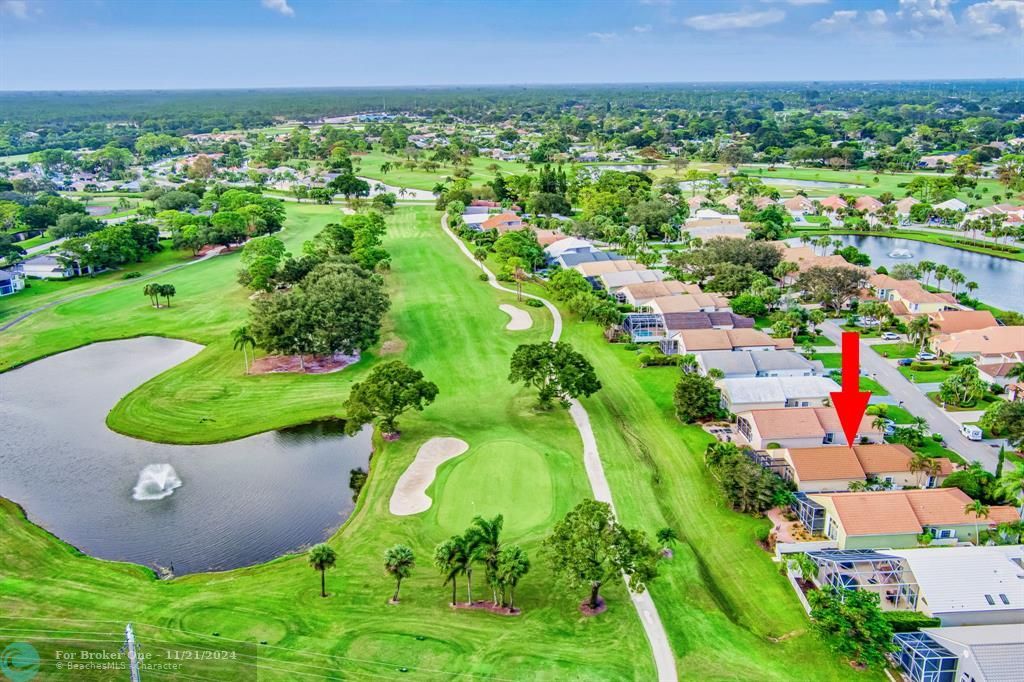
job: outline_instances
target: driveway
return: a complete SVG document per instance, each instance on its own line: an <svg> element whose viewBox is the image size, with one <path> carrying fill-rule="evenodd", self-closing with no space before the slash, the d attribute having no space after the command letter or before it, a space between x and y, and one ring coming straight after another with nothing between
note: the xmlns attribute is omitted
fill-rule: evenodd
<svg viewBox="0 0 1024 682"><path fill-rule="evenodd" d="M948 414L942 410L921 392L918 386L913 385L900 373L895 365L883 358L873 350L862 339L860 357L862 374L875 377L878 382L888 389L892 397L897 401L902 401L903 405L912 415L924 417L928 422L930 432L939 433L943 436L948 447L958 453L969 462L980 461L987 470L994 471L998 460L998 450L986 444L967 440L959 431L959 424ZM821 327L824 334L840 346L842 330L833 321L826 321Z"/></svg>

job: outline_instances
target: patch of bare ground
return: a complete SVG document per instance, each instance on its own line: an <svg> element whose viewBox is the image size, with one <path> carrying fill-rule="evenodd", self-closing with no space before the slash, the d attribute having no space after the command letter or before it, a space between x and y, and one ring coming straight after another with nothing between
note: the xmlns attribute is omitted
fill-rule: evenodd
<svg viewBox="0 0 1024 682"><path fill-rule="evenodd" d="M339 353L331 356L303 355L301 361L299 355L270 355L255 359L252 363L250 369L250 374L287 373L326 374L341 371L346 367L359 361L360 355L347 355Z"/></svg>

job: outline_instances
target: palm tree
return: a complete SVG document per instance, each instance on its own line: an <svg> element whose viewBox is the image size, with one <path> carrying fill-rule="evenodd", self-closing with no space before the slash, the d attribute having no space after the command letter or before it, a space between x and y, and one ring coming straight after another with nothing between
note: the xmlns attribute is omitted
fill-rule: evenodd
<svg viewBox="0 0 1024 682"><path fill-rule="evenodd" d="M911 320L907 327L909 338L917 343L922 350L932 334L933 325L927 314L922 314Z"/></svg>
<svg viewBox="0 0 1024 682"><path fill-rule="evenodd" d="M1017 462L1014 469L1003 473L996 483L996 490L1001 494L1010 499L1017 499L1021 505L1022 514L1024 514L1024 463Z"/></svg>
<svg viewBox="0 0 1024 682"><path fill-rule="evenodd" d="M680 356L678 363L683 373L692 373L698 366L695 354L687 353Z"/></svg>
<svg viewBox="0 0 1024 682"><path fill-rule="evenodd" d="M161 285L154 283L149 283L144 286L144 294L149 297L153 306L157 308L160 308L159 297L159 290Z"/></svg>
<svg viewBox="0 0 1024 682"><path fill-rule="evenodd" d="M460 536L453 536L436 547L434 555L434 564L445 578L444 584L452 583L452 598L451 605L455 606L457 602L456 591L458 575L462 572L466 562L464 545Z"/></svg>
<svg viewBox="0 0 1024 682"><path fill-rule="evenodd" d="M974 500L964 507L964 514L973 514L975 518L975 544L980 546L980 534L978 521L982 518L986 518L989 516L990 508L979 500Z"/></svg>
<svg viewBox="0 0 1024 682"><path fill-rule="evenodd" d="M665 527L658 530L656 534L656 538L659 544L664 547L667 547L675 542L678 538L676 531L670 527Z"/></svg>
<svg viewBox="0 0 1024 682"><path fill-rule="evenodd" d="M256 342L250 332L248 325L242 325L231 332L234 350L242 349L245 369L245 374L249 374L249 368L247 356L247 347L251 347L255 352Z"/></svg>
<svg viewBox="0 0 1024 682"><path fill-rule="evenodd" d="M912 428L916 431L919 435L924 433L928 428L928 424L927 420L923 417L919 416L913 416L910 423Z"/></svg>
<svg viewBox="0 0 1024 682"><path fill-rule="evenodd" d="M997 532L1005 544L1017 544L1024 529L1024 524L1019 520L999 523L997 527Z"/></svg>
<svg viewBox="0 0 1024 682"><path fill-rule="evenodd" d="M176 290L174 285L167 284L169 285L157 285L159 288L159 295L165 298L167 302L167 308L171 307L170 302L170 298L176 295Z"/></svg>
<svg viewBox="0 0 1024 682"><path fill-rule="evenodd" d="M933 458L917 453L912 458L909 465L909 470L917 475L918 487L924 488L925 476L935 476L941 473L941 465Z"/></svg>
<svg viewBox="0 0 1024 682"><path fill-rule="evenodd" d="M396 579L396 589L391 601L395 603L399 602L399 593L401 581L410 575L415 565L415 557L412 549L405 545L399 544L386 550L384 557L384 563L385 571Z"/></svg>
<svg viewBox="0 0 1024 682"><path fill-rule="evenodd" d="M336 552L328 545L322 543L312 547L309 551L308 556L308 562L311 567L321 572L321 597L327 597L325 586L325 574L326 570L335 566L337 558Z"/></svg>
<svg viewBox="0 0 1024 682"><path fill-rule="evenodd" d="M962 272L956 269L952 269L949 274L949 279L952 286L952 292L955 296L960 285L965 283L966 279Z"/></svg>
<svg viewBox="0 0 1024 682"><path fill-rule="evenodd" d="M1024 363L1018 363L1009 370L1006 376L1011 379L1019 379L1024 380Z"/></svg>
<svg viewBox="0 0 1024 682"><path fill-rule="evenodd" d="M941 292L941 285L943 281L947 279L950 271L950 267L944 264L940 264L935 267L936 286Z"/></svg>
<svg viewBox="0 0 1024 682"><path fill-rule="evenodd" d="M477 515L473 520L471 528L467 534L473 535L474 555L485 564L486 577L492 588L493 603L498 606L497 579L497 573L498 557L501 551L500 537L503 526L503 515L500 514L489 520Z"/></svg>
<svg viewBox="0 0 1024 682"><path fill-rule="evenodd" d="M924 284L927 285L931 273L935 271L936 267L936 263L925 260L918 263L918 271L924 278Z"/></svg>
<svg viewBox="0 0 1024 682"><path fill-rule="evenodd" d="M818 574L819 568L815 561L807 553L796 553L788 557L787 566L791 571L799 573L802 580L809 582Z"/></svg>
<svg viewBox="0 0 1024 682"><path fill-rule="evenodd" d="M496 571L496 578L503 590L507 586L509 591L508 606L510 612L514 611L514 590L518 583L528 572L530 568L530 562L525 552L517 545L510 545L503 548L498 556Z"/></svg>

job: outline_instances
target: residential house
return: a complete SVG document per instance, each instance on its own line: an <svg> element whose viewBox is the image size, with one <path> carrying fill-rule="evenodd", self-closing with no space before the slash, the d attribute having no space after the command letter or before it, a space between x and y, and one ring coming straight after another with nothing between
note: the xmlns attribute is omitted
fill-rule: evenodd
<svg viewBox="0 0 1024 682"><path fill-rule="evenodd" d="M0 269L0 296L4 296L16 293L24 288L24 275L18 272Z"/></svg>
<svg viewBox="0 0 1024 682"><path fill-rule="evenodd" d="M801 195L797 195L784 201L783 204L784 208L794 217L802 216L806 214L812 214L814 211L814 205L812 200L805 196Z"/></svg>
<svg viewBox="0 0 1024 682"><path fill-rule="evenodd" d="M910 212L913 206L922 202L912 196L908 196L895 202L894 201L896 216L903 218L909 218Z"/></svg>
<svg viewBox="0 0 1024 682"><path fill-rule="evenodd" d="M696 359L699 372L706 376L711 369L718 369L727 378L780 377L799 377L820 376L826 373L823 364L819 361L813 361L796 352L768 350L752 351L715 350L696 353Z"/></svg>
<svg viewBox="0 0 1024 682"><path fill-rule="evenodd" d="M647 306L651 312L662 316L674 313L707 312L730 311L730 301L719 293L705 293L699 292L697 293L657 297L651 300Z"/></svg>
<svg viewBox="0 0 1024 682"><path fill-rule="evenodd" d="M706 196L698 194L686 199L686 202L691 212L694 212L701 208L703 204L709 202Z"/></svg>
<svg viewBox="0 0 1024 682"><path fill-rule="evenodd" d="M630 334L633 342L649 342L658 341L662 350L667 354L678 353L678 334L685 330L725 331L729 330L752 329L754 322L751 318L742 317L728 311L703 312L691 311L663 313L652 312L646 313L631 313L626 315L623 322L623 330Z"/></svg>
<svg viewBox="0 0 1024 682"><path fill-rule="evenodd" d="M925 290L921 284L915 280L898 280L887 275L873 274L868 279L868 284L874 291L875 298L888 304L894 315L905 317L923 313L935 313L946 310L956 310L962 308L951 294L937 294Z"/></svg>
<svg viewBox="0 0 1024 682"><path fill-rule="evenodd" d="M482 224L481 227L484 231L488 230L495 229L502 233L523 228L523 222L521 218L515 214L510 212L507 212L488 217Z"/></svg>
<svg viewBox="0 0 1024 682"><path fill-rule="evenodd" d="M476 230L483 230L483 224L492 217L488 214L485 208L478 211L471 211L469 208L462 216L463 221L468 228Z"/></svg>
<svg viewBox="0 0 1024 682"><path fill-rule="evenodd" d="M942 334L932 337L929 343L935 352L955 358L971 357L976 359L976 365L991 364L1004 361L1015 362L1024 360L1024 326L994 326L981 329L975 329L949 334Z"/></svg>
<svg viewBox="0 0 1024 682"><path fill-rule="evenodd" d="M958 157L958 154L952 153L948 154L941 154L925 155L919 158L918 163L918 167L934 169L951 166Z"/></svg>
<svg viewBox="0 0 1024 682"><path fill-rule="evenodd" d="M739 224L741 222L739 216L734 214L724 214L712 209L704 209L696 209L685 222L685 226L697 226L703 221L713 221L723 223Z"/></svg>
<svg viewBox="0 0 1024 682"><path fill-rule="evenodd" d="M953 463L947 458L934 458L938 469L937 473L910 471L914 455L905 445L882 443L849 447L835 447L789 448L768 451L772 458L782 462L781 470L783 478L794 483L798 491L808 493L848 491L851 483L875 480L898 489L906 487L931 488L939 486L954 469Z"/></svg>
<svg viewBox="0 0 1024 682"><path fill-rule="evenodd" d="M874 214L884 206L882 202L876 198L869 195L862 195L857 197L854 203L854 208L866 214Z"/></svg>
<svg viewBox="0 0 1024 682"><path fill-rule="evenodd" d="M837 213L843 209L848 208L848 203L841 197L837 195L833 195L820 200L819 203L824 213L834 214Z"/></svg>
<svg viewBox="0 0 1024 682"><path fill-rule="evenodd" d="M962 546L896 549L862 549L858 550L826 549L806 553L820 568L814 580L817 585L876 593L882 611L914 611L939 619L942 626L1014 625L1020 628L1024 621L1024 548L1020 545L982 546ZM1020 662L1016 661L1015 676L1006 679L1020 680ZM933 494L940 490L918 491ZM949 678L925 678L935 680Z"/></svg>
<svg viewBox="0 0 1024 682"><path fill-rule="evenodd" d="M716 384L721 391L721 407L732 413L747 412L752 410L769 409L820 407L825 405L831 393L841 391L840 386L832 379L820 376L786 376L780 377L729 378L719 380Z"/></svg>
<svg viewBox="0 0 1024 682"><path fill-rule="evenodd" d="M1024 624L1006 624L922 628L918 631L896 633L893 640L899 648L894 656L910 682L1018 682L1022 679L1021 668L1024 657Z"/></svg>
<svg viewBox="0 0 1024 682"><path fill-rule="evenodd" d="M550 263L559 265L568 268L580 263L622 259L622 256L614 252L603 251L595 246L589 241L574 237L567 237L550 244L543 249Z"/></svg>
<svg viewBox="0 0 1024 682"><path fill-rule="evenodd" d="M937 488L860 492L814 493L806 497L825 508L824 535L838 543L838 549L909 548L918 546L918 536L929 532L934 539L965 542L975 540L976 524L980 530L1005 521L1021 520L1017 510L1009 506L990 505L988 518L979 519L964 510L973 500L958 488Z"/></svg>
<svg viewBox="0 0 1024 682"><path fill-rule="evenodd" d="M777 339L753 328L753 320L730 313L720 312L717 313L677 313L666 316L665 323L668 330L667 337L661 344L663 351L667 354L675 354L694 353L713 350L760 350L793 349L792 339ZM719 328L730 322L734 328ZM701 324L697 328L690 324Z"/></svg>
<svg viewBox="0 0 1024 682"><path fill-rule="evenodd" d="M641 264L633 260L625 259L620 260L604 261L577 264L573 267L585 277L591 278L604 274L612 272L640 271L647 270L647 266Z"/></svg>
<svg viewBox="0 0 1024 682"><path fill-rule="evenodd" d="M737 430L755 450L764 450L768 448L804 448L825 445L848 445L846 438L834 408L816 407L801 408L761 409L737 414ZM874 417L865 414L858 428L854 442L881 443L883 439L882 431L873 425Z"/></svg>
<svg viewBox="0 0 1024 682"><path fill-rule="evenodd" d="M933 328L937 334L949 334L972 330L983 329L999 325L992 313L986 310L944 310L927 314Z"/></svg>
<svg viewBox="0 0 1024 682"><path fill-rule="evenodd" d="M633 270L610 272L602 273L595 278L605 290L614 295L623 287L636 284L656 282L663 280L666 274L659 270L653 270L644 269L640 270Z"/></svg>
<svg viewBox="0 0 1024 682"><path fill-rule="evenodd" d="M688 222L684 229L691 237L706 241L718 237L745 239L750 234L750 230L741 222L715 220L697 220L692 222Z"/></svg>
<svg viewBox="0 0 1024 682"><path fill-rule="evenodd" d="M961 212L965 212L968 208L968 204L957 198L953 198L934 205L933 208L939 210L948 210Z"/></svg>
<svg viewBox="0 0 1024 682"><path fill-rule="evenodd" d="M545 229L534 229L538 242L540 245L545 247L568 237L564 234L557 230Z"/></svg>
<svg viewBox="0 0 1024 682"><path fill-rule="evenodd" d="M664 281L623 286L618 293L620 298L626 303L640 309L647 309L652 300L662 297L672 297L684 294L697 294L702 293L700 285L680 282L676 280Z"/></svg>
<svg viewBox="0 0 1024 682"><path fill-rule="evenodd" d="M19 266L23 276L47 279L64 279L95 272L90 266L83 267L76 261L66 261L55 254L42 254L23 261Z"/></svg>

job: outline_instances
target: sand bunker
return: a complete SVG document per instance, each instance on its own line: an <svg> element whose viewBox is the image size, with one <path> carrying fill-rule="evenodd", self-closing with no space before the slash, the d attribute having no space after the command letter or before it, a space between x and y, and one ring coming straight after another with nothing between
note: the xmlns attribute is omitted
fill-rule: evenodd
<svg viewBox="0 0 1024 682"><path fill-rule="evenodd" d="M446 461L465 453L468 449L468 444L460 439L448 437L437 437L429 440L420 447L415 459L401 476L390 499L389 508L393 515L412 515L428 510L433 502L426 494L426 490L435 478L437 468Z"/></svg>
<svg viewBox="0 0 1024 682"><path fill-rule="evenodd" d="M529 329L532 325L532 319L528 312L514 306L502 303L499 307L502 311L510 315L511 319L505 329L515 331Z"/></svg>

